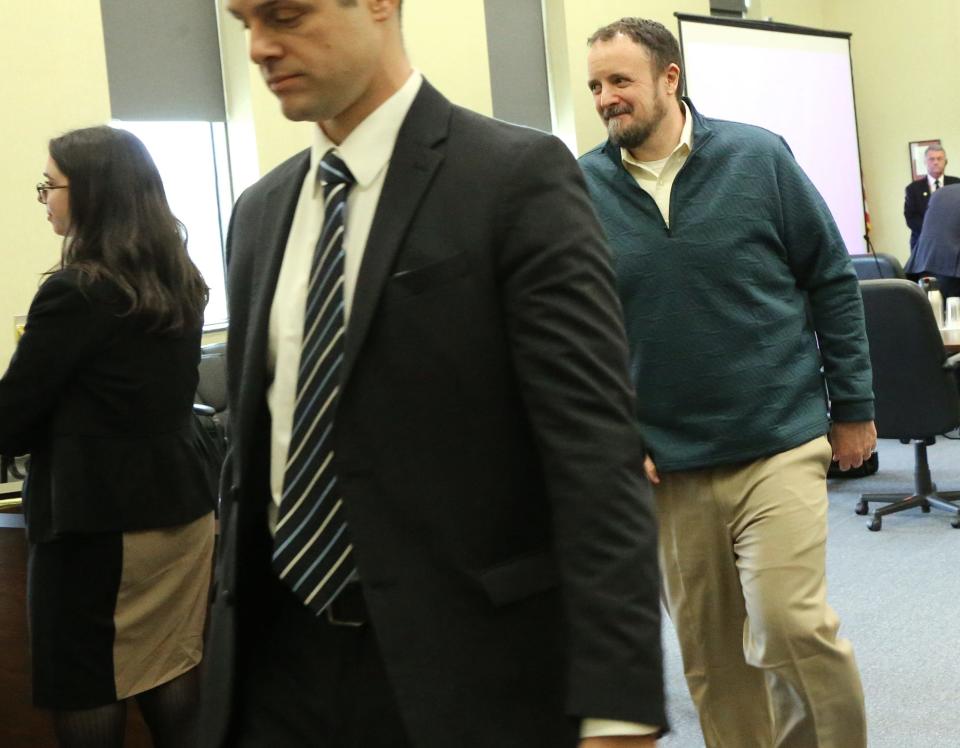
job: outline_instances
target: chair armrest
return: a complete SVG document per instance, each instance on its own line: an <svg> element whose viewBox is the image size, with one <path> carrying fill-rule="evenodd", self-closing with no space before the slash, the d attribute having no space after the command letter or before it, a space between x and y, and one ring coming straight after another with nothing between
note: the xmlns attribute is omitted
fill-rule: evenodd
<svg viewBox="0 0 960 748"><path fill-rule="evenodd" d="M947 358L942 367L947 370L953 370L960 369L960 353L957 353Z"/></svg>

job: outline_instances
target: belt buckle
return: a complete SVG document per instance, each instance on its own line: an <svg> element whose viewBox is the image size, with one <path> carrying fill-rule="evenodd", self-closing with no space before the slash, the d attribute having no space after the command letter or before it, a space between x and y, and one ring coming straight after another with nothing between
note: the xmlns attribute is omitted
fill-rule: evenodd
<svg viewBox="0 0 960 748"><path fill-rule="evenodd" d="M357 628L363 627L366 623L366 617L351 617L348 613L338 614L333 610L337 606L338 602L343 603L342 595L333 599L324 610L324 614L327 621L330 625L337 626ZM360 600L362 601L362 594L358 589L354 594L361 594Z"/></svg>
<svg viewBox="0 0 960 748"><path fill-rule="evenodd" d="M343 619L335 616L331 609L328 605L324 612L327 622L334 626L338 626L358 628L363 627L367 621L361 620L357 620Z"/></svg>

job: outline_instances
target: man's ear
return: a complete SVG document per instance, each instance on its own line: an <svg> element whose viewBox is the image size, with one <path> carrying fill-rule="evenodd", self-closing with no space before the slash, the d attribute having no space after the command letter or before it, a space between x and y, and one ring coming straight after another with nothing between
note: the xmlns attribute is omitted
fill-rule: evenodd
<svg viewBox="0 0 960 748"><path fill-rule="evenodd" d="M667 95L674 96L679 85L680 75L680 71L679 66L674 63L670 63L664 72L667 88Z"/></svg>

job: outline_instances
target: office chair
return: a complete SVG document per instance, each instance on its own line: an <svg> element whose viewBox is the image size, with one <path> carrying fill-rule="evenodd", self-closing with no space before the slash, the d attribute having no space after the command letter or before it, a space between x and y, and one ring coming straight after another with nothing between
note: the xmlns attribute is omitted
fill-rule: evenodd
<svg viewBox="0 0 960 748"><path fill-rule="evenodd" d="M960 354L947 358L932 310L923 291L913 282L897 279L863 281L860 285L863 299L872 368L878 438L898 439L903 444L913 443L915 452L914 492L906 497L902 494L862 494L856 506L856 514L867 515L869 502L883 502L887 504L875 510L868 526L871 531L880 531L883 516L917 507L926 513L932 506L955 514L952 527L960 529L960 506L952 503L960 498L960 491L940 492L932 481L927 456L927 447L934 444L937 436L960 426L960 389L956 372L960 367Z"/></svg>
<svg viewBox="0 0 960 748"><path fill-rule="evenodd" d="M850 257L859 280L892 279L902 279L906 277L905 272L900 262L895 256L884 253L867 253L869 254L854 255Z"/></svg>
<svg viewBox="0 0 960 748"><path fill-rule="evenodd" d="M226 442L229 416L227 407L225 343L205 344L201 349L201 357L198 368L199 378L195 399L195 405L207 406L194 410L212 419L222 440Z"/></svg>
<svg viewBox="0 0 960 748"><path fill-rule="evenodd" d="M195 444L204 461L212 495L218 496L222 466L226 451L228 436L228 418L226 384L225 343L202 346L198 369L199 379L193 407L195 416L194 421Z"/></svg>

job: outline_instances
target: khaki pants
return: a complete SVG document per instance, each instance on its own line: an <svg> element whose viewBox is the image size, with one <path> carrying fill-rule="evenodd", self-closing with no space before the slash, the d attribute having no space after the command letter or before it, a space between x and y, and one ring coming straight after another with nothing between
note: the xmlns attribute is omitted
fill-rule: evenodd
<svg viewBox="0 0 960 748"><path fill-rule="evenodd" d="M825 558L827 500L825 474L830 461L830 445L824 436L797 448L749 463L663 475L655 491L660 527L660 555L666 605L678 633L689 690L697 707L708 748L863 748L867 743L862 689L851 646L837 635L839 620L826 601Z"/></svg>

